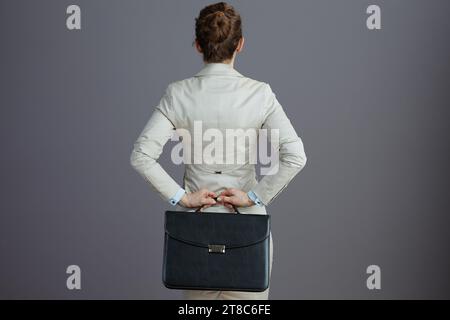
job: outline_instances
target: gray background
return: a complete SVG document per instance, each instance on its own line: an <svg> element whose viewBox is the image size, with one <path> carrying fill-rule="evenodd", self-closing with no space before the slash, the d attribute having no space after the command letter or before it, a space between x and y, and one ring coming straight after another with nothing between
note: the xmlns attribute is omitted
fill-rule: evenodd
<svg viewBox="0 0 450 320"><path fill-rule="evenodd" d="M260 1L231 1L243 18L246 47L234 65L242 74L269 83L303 139L309 162L305 169L268 209L273 216L274 260L271 299L352 298L450 298L449 179L449 151L450 1L437 1ZM163 288L161 280L164 210L169 208L128 164L132 145L170 82L192 76L202 68L201 57L193 50L194 18L208 1L0 1L0 106L1 153L0 298L76 299L81 298L128 298L151 299L180 298L179 292ZM82 31L66 30L66 7L75 2L82 9ZM82 268L82 291L69 291L66 287L66 266L76 264ZM382 268L382 290L370 292L366 287L366 266L376 264ZM367 5L378 4L382 10L382 30L370 31L365 27ZM182 169L170 164L167 147L160 163L181 182Z"/></svg>

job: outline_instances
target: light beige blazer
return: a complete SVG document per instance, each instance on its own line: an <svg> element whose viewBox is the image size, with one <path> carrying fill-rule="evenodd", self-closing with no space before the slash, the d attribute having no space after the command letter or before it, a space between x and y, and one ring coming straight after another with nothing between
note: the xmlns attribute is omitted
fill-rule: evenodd
<svg viewBox="0 0 450 320"><path fill-rule="evenodd" d="M223 132L227 129L279 129L279 166L276 174L263 176L258 182L256 178L255 165L248 162L243 164L198 163L185 164L185 173L182 185L186 192L193 192L203 188L219 193L226 188L237 188L247 192L252 190L266 207L286 187L291 180L306 164L306 157L303 144L273 92L268 84L244 76L230 65L223 63L207 63L195 76L169 84L164 95L136 141L130 158L131 164L159 194L166 201L173 197L181 187L157 162L166 142L173 136L174 129L185 129L194 135L194 121L201 121L203 131L213 128ZM265 213L265 207L255 206L240 210L245 213ZM224 207L218 205L207 209L207 211L226 211Z"/></svg>

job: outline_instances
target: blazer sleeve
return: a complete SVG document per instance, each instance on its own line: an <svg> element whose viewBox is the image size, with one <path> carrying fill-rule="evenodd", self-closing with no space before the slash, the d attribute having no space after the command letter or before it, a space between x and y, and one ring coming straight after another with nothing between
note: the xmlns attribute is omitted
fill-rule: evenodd
<svg viewBox="0 0 450 320"><path fill-rule="evenodd" d="M262 129L267 129L267 134L270 139L272 129L277 129L279 133L279 157L278 170L275 174L269 175L265 175L252 190L265 206L273 201L273 200L305 166L307 160L302 141L298 135L277 99L269 84L265 84L266 107L264 108Z"/></svg>
<svg viewBox="0 0 450 320"><path fill-rule="evenodd" d="M150 185L163 199L167 201L176 194L181 187L161 166L158 161L164 146L174 133L175 128L172 117L173 115L172 101L169 88L169 86L144 128L135 142L130 158L131 165Z"/></svg>

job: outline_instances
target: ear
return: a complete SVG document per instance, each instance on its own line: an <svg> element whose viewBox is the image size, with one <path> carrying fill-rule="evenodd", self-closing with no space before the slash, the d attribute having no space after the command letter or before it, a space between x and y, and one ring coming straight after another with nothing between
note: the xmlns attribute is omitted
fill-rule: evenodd
<svg viewBox="0 0 450 320"><path fill-rule="evenodd" d="M242 36L238 43L238 45L236 49L236 50L238 53L242 51L243 49L244 44L245 40L243 36Z"/></svg>
<svg viewBox="0 0 450 320"><path fill-rule="evenodd" d="M195 46L198 52L201 53L202 53L202 50L197 40L195 40Z"/></svg>

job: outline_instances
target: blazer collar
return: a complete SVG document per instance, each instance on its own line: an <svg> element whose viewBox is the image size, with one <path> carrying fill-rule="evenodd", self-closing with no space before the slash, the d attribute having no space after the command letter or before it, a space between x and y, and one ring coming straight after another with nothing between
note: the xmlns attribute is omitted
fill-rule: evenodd
<svg viewBox="0 0 450 320"><path fill-rule="evenodd" d="M204 65L204 67L194 76L199 77L197 76L218 75L222 75L240 77L245 77L235 69L229 64L223 63L208 63Z"/></svg>

